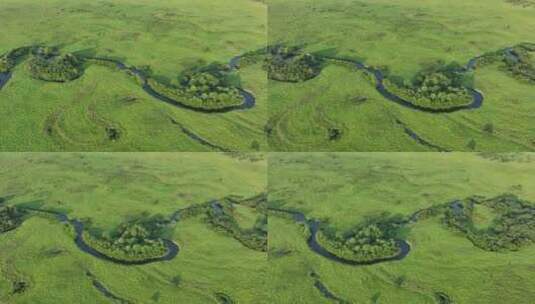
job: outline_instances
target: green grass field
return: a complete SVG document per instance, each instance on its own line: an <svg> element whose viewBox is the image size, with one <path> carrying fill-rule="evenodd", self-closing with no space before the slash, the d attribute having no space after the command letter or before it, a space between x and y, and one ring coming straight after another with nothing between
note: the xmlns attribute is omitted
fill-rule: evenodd
<svg viewBox="0 0 535 304"><path fill-rule="evenodd" d="M269 239L270 291L274 303L374 303L531 303L535 300L532 256L535 252L533 243L516 251L492 252L475 247L463 234L447 228L439 216L422 219L403 228L401 232L412 248L405 259L366 266L350 266L331 261L311 251L306 244L306 229L288 218L269 213ZM471 153L275 153L269 156L269 198L270 206L301 211L309 218L318 219L331 229L344 232L367 219L380 216L409 215L421 209L477 195L491 198L504 193L511 193L535 206L535 154L509 154L505 161L498 160ZM495 215L478 205L474 215L474 225L480 229L494 221ZM317 279L339 300L328 300L315 286Z"/></svg>
<svg viewBox="0 0 535 304"><path fill-rule="evenodd" d="M249 249L225 233L212 229L203 216L190 217L167 229L166 236L180 246L179 254L171 260L138 266L123 266L98 259L78 249L68 228L51 217L30 213L16 229L0 234L0 303L260 303L266 296L263 292L266 268L266 253ZM64 153L60 154L4 153L0 155L1 180L0 193L4 204L17 207L30 206L67 213L69 217L89 221L92 230L113 231L120 223L139 216L147 217L159 214L167 217L179 209L232 195L245 198L254 196L266 191L266 163L262 154L241 155L208 153ZM236 217L241 227L248 228L253 225L258 213L240 205ZM93 279L97 280L119 300L108 298L93 285ZM223 294L235 302L223 302Z"/></svg>
<svg viewBox="0 0 535 304"><path fill-rule="evenodd" d="M193 139L180 128L171 122L171 117L192 133L210 143L228 150L250 151L265 150L267 146L263 130L267 117L265 74L259 65L247 67L236 72L242 87L256 95L256 104L253 108L221 114L205 114L174 107L152 97L142 90L139 84L125 72L90 64L79 79L66 83L50 83L30 78L26 60L15 67L11 79L0 91L0 111L2 115L2 126L0 130L0 150L7 151L212 151L213 149ZM49 0L36 2L31 0L5 0L0 5L0 55L21 46L38 45L57 47L62 51L118 59L130 66L148 67L155 78L175 85L184 71L214 63L227 64L234 56L263 47L266 40L267 20L265 3L247 0L226 1L192 0L169 1L159 0L83 1ZM110 127L118 131L119 137L110 139L106 132Z"/></svg>
<svg viewBox="0 0 535 304"><path fill-rule="evenodd" d="M533 151L535 147L534 110L535 84L514 78L506 72L501 62L479 68L469 74L475 88L483 93L483 107L446 114L430 114L403 107L385 98L375 90L374 83L353 68L327 64L318 77L296 84L270 81L268 87L270 109L269 118L273 129L268 140L273 151L434 151L439 150L462 151ZM358 60L409 81L425 67L440 60L446 63L456 62L464 66L471 58L525 42L535 42L531 29L535 26L535 7L531 1L480 0L430 1L402 0L345 0L323 1L301 0L291 1L271 0L268 10L268 45L280 44L304 46L304 51L320 55ZM426 142L436 146L423 145L408 134L404 126ZM341 136L334 140L329 138L329 129L340 130ZM354 102L360 98L365 102Z"/></svg>

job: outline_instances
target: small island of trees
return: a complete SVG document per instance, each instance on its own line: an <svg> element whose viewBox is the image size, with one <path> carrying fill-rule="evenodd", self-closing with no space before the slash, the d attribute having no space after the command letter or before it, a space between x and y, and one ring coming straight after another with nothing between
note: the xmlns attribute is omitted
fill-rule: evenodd
<svg viewBox="0 0 535 304"><path fill-rule="evenodd" d="M391 92L416 105L436 109L443 109L455 106L462 106L470 104L474 99L464 84L467 82L465 69L456 63L446 65L441 62L431 65L418 73L411 81L404 80L403 78L395 76L389 76L384 80L384 84Z"/></svg>
<svg viewBox="0 0 535 304"><path fill-rule="evenodd" d="M264 67L267 71L269 79L286 82L302 82L314 78L321 72L322 66L322 60L314 55L307 53L303 53L299 47L291 47L280 45L276 45L267 47L267 55L264 63Z"/></svg>
<svg viewBox="0 0 535 304"><path fill-rule="evenodd" d="M180 102L189 106L207 109L218 109L243 104L243 97L238 88L231 85L223 66L215 65L204 69L188 72L182 76L179 86L166 85L152 78L148 78L148 83L153 90L160 94Z"/></svg>
<svg viewBox="0 0 535 304"><path fill-rule="evenodd" d="M360 262L367 262L392 257L398 254L400 250L394 239L389 236L390 232L386 231L386 225L374 223L364 226L355 228L345 233L332 235L322 230L318 231L317 236L317 242L329 251L338 256L345 259Z"/></svg>
<svg viewBox="0 0 535 304"><path fill-rule="evenodd" d="M168 250L163 241L160 237L161 229L165 222L161 219L152 219L138 220L125 223L120 225L115 233L96 236L85 230L83 234L84 240L87 244L103 254L109 257L125 261L138 261L161 257L165 255Z"/></svg>
<svg viewBox="0 0 535 304"><path fill-rule="evenodd" d="M75 56L69 53L62 55L60 55L56 49L47 47L38 47L31 51L30 59L28 64L30 73L33 78L46 81L57 82L65 82L75 80L83 74L82 62Z"/></svg>

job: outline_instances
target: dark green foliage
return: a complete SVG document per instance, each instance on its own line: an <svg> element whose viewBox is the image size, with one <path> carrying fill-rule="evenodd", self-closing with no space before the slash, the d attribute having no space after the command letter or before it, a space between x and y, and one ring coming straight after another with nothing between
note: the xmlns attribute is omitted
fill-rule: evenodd
<svg viewBox="0 0 535 304"><path fill-rule="evenodd" d="M389 230L391 228L389 223L371 223L353 229L343 234L335 234L326 232L322 230L318 234L318 242L330 251L338 256L355 261L372 261L378 259L392 257L398 253L399 249L394 239L390 236L391 232Z"/></svg>
<svg viewBox="0 0 535 304"><path fill-rule="evenodd" d="M119 139L121 134L119 130L117 128L111 127L107 127L106 130L107 136L110 140L115 141Z"/></svg>
<svg viewBox="0 0 535 304"><path fill-rule="evenodd" d="M231 235L245 246L251 249L264 252L267 251L267 216L263 215L258 219L253 228L249 229L242 229L232 215L232 209L231 204L225 203L212 203L210 209L208 209L208 222L215 228L230 234Z"/></svg>
<svg viewBox="0 0 535 304"><path fill-rule="evenodd" d="M111 234L106 234L96 237L87 232L84 232L84 238L87 243L102 253L114 258L129 261L141 260L163 256L167 253L167 248L164 243L159 237L162 228L168 222L159 217L155 217L148 219L138 219L120 225L115 233Z"/></svg>
<svg viewBox="0 0 535 304"><path fill-rule="evenodd" d="M403 287L401 286L405 283L406 277L403 275L396 277L394 280L395 285L398 287Z"/></svg>
<svg viewBox="0 0 535 304"><path fill-rule="evenodd" d="M161 293L158 291L157 291L151 296L151 300L154 302L159 302L159 301L161 297Z"/></svg>
<svg viewBox="0 0 535 304"><path fill-rule="evenodd" d="M171 280L171 282L173 285L178 287L180 284L182 280L180 275L178 275L174 276Z"/></svg>
<svg viewBox="0 0 535 304"><path fill-rule="evenodd" d="M44 47L40 47L33 50L29 63L29 69L32 77L40 80L56 82L64 82L71 81L81 76L83 72L81 61L73 55L68 53L64 55L60 55L55 49Z"/></svg>
<svg viewBox="0 0 535 304"><path fill-rule="evenodd" d="M399 77L391 76L385 80L385 84L395 93L407 100L413 102L418 105L434 108L445 108L453 106L464 105L471 103L472 97L465 86L466 80L466 72L458 63L452 63L446 66L442 61L427 67L421 71L409 82Z"/></svg>
<svg viewBox="0 0 535 304"><path fill-rule="evenodd" d="M10 230L14 229L20 225L22 221L22 216L23 216L22 212L17 209L16 207L4 206L0 206L0 233L9 231Z"/></svg>
<svg viewBox="0 0 535 304"><path fill-rule="evenodd" d="M339 140L342 136L342 132L340 129L336 128L329 128L328 131L328 139L331 141Z"/></svg>
<svg viewBox="0 0 535 304"><path fill-rule="evenodd" d="M0 73L8 72L13 66L14 65L12 61L6 56L2 56L1 58L0 56Z"/></svg>
<svg viewBox="0 0 535 304"><path fill-rule="evenodd" d="M240 56L239 62L238 64L238 68L242 68L244 67L262 62L266 59L267 52L267 48L263 48L256 50L247 52Z"/></svg>
<svg viewBox="0 0 535 304"><path fill-rule="evenodd" d="M473 151L474 150L476 149L477 143L474 139L472 139L468 142L467 147L468 148Z"/></svg>
<svg viewBox="0 0 535 304"><path fill-rule="evenodd" d="M435 292L435 298L437 303L440 304L452 304L453 302L448 295L442 292Z"/></svg>
<svg viewBox="0 0 535 304"><path fill-rule="evenodd" d="M28 288L28 283L24 281L20 280L17 280L12 283L12 293L15 294L21 294L25 292Z"/></svg>
<svg viewBox="0 0 535 304"><path fill-rule="evenodd" d="M288 47L280 45L267 47L267 56L265 60L264 67L267 70L269 79L286 82L300 82L308 80L317 76L321 72L322 66L322 60L311 54L307 53L302 53L299 47Z"/></svg>
<svg viewBox="0 0 535 304"><path fill-rule="evenodd" d="M3 73L8 72L17 64L17 60L28 53L29 52L31 48L29 47L22 47L13 50L1 56L0 57L0 73Z"/></svg>
<svg viewBox="0 0 535 304"><path fill-rule="evenodd" d="M238 105L243 102L243 97L238 89L231 84L225 67L218 65L212 65L205 68L189 71L183 74L180 82L180 86L175 86L167 85L150 78L148 80L149 85L158 93L171 98L187 105L207 109L215 109Z"/></svg>
<svg viewBox="0 0 535 304"><path fill-rule="evenodd" d="M186 208L179 210L178 215L178 219L181 220L201 215L207 212L209 212L208 211L210 207L209 203L206 203L202 204L197 204L189 206Z"/></svg>
<svg viewBox="0 0 535 304"><path fill-rule="evenodd" d="M450 208L446 210L444 220L447 225L463 233L479 248L490 251L508 251L517 250L525 245L535 242L535 207L511 194L505 194L494 198L482 201L478 200L470 200L463 202L460 208ZM481 204L494 210L497 215L490 227L481 230L475 228L472 219L472 212L474 204Z"/></svg>
<svg viewBox="0 0 535 304"><path fill-rule="evenodd" d="M258 141L255 140L251 142L250 147L251 149L255 151L259 151L260 149L260 145Z"/></svg>
<svg viewBox="0 0 535 304"><path fill-rule="evenodd" d="M216 298L218 303L223 304L233 304L235 303L230 296L222 292L216 292L215 295Z"/></svg>
<svg viewBox="0 0 535 304"><path fill-rule="evenodd" d="M494 125L492 123L488 123L484 125L483 130L486 132L491 134L494 133Z"/></svg>

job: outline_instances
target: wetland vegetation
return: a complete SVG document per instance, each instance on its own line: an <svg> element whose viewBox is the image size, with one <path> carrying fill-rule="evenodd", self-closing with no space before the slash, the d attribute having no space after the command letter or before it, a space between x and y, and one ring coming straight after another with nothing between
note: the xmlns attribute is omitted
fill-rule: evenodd
<svg viewBox="0 0 535 304"><path fill-rule="evenodd" d="M265 215L257 207L265 196L265 159L260 155L239 158L232 154L166 153L2 153L0 157L0 253L0 303L62 303L66 302L89 303L97 302L142 303L218 303L224 299L236 302L260 302L268 296L258 289L265 279L267 235L265 231ZM210 214L214 200L225 206L224 219L218 220L219 215Z"/></svg>
<svg viewBox="0 0 535 304"><path fill-rule="evenodd" d="M252 151L267 150L267 143L263 131L267 115L265 74L260 63L235 69L230 67L230 61L237 56L265 46L267 21L265 14L266 4L258 1L238 0L231 3L214 3L208 0L179 2L138 0L118 1L108 0L97 2L85 0L76 2L47 0L36 3L32 0L8 1L0 3L0 17L3 29L0 36L0 111L3 115L3 127L0 131L0 151L219 151L213 147L222 147L226 151ZM173 121L178 121L183 128L177 128Z"/></svg>
<svg viewBox="0 0 535 304"><path fill-rule="evenodd" d="M535 205L535 194L530 186L533 182L534 165L532 153L485 154L463 153L278 153L269 156L269 259L274 278L270 288L277 291L274 295L274 302L287 303L298 297L304 303L331 301L342 303L497 303L513 299L521 303L529 303L535 296L529 287L533 282L528 265L535 248L533 212Z"/></svg>
<svg viewBox="0 0 535 304"><path fill-rule="evenodd" d="M502 0L490 0L483 8L478 0L450 1L448 6L438 0L433 0L423 5L417 1L388 1L350 0L316 1L307 0L290 2L275 0L270 2L268 46L277 46L293 56L287 58L314 58L314 69L288 59L276 61L278 71L288 70L289 75L272 77L268 85L270 108L266 130L271 149L278 151L476 151L502 152L534 150L532 119L534 91L533 72L534 40L528 28L535 26L532 17L535 7ZM301 71L306 77L288 76L296 69Z"/></svg>

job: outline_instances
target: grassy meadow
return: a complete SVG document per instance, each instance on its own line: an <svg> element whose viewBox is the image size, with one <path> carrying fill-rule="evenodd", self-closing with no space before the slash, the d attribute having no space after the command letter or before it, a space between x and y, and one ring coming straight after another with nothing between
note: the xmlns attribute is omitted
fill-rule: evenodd
<svg viewBox="0 0 535 304"><path fill-rule="evenodd" d="M0 234L0 303L226 303L221 297L226 297L235 303L260 303L265 297L260 288L265 280L266 254L246 247L232 237L211 228L202 216L191 217L179 222L165 232L165 237L177 243L181 250L172 260L137 266L123 266L98 259L78 249L68 228L54 219L31 213L16 229ZM148 217L160 214L167 217L179 209L232 195L247 198L266 191L266 163L262 154L243 155L207 153L36 153L2 153L0 157L1 178L0 195L4 205L38 208L66 213L69 217L83 220L99 231L113 231L121 223L135 217ZM258 215L240 205L236 216L240 225L246 229L251 226ZM94 277L120 301L108 298L93 285Z"/></svg>
<svg viewBox="0 0 535 304"><path fill-rule="evenodd" d="M519 251L491 252L475 247L464 235L445 226L440 216L424 219L403 228L402 234L411 246L408 256L401 260L362 266L345 265L331 261L311 251L306 242L306 229L290 219L269 213L269 237L270 293L275 303L408 303L531 303L535 300L532 257L535 253L535 245L524 246ZM268 181L270 206L301 211L308 218L317 219L336 231L344 232L367 219L380 216L409 215L421 209L476 195L491 198L504 193L510 193L535 204L534 180L535 166L535 154L512 154L497 159L492 155L482 155L471 153L274 153L269 156L270 167ZM482 228L492 222L495 216L487 209L478 205L473 217L476 227ZM328 299L315 285L318 279L338 300Z"/></svg>
<svg viewBox="0 0 535 304"><path fill-rule="evenodd" d="M246 67L237 72L241 86L255 95L257 104L252 109L240 110L222 114L205 114L170 106L148 95L135 80L122 71L89 64L81 78L67 83L50 83L29 78L28 63L24 61L15 67L11 80L0 90L0 110L3 122L0 131L0 150L7 151L210 151L214 149L193 139L171 122L171 118L179 122L186 129L210 143L228 150L251 151L267 149L263 130L267 117L266 92L266 79L260 65ZM0 2L0 55L21 46L40 45L56 47L62 52L118 59L130 66L147 67L155 78L175 85L184 71L214 63L227 64L232 57L264 46L266 39L266 6L262 2L245 0L227 1L191 0L169 1L160 0L80 1L52 0L39 1L25 0L8 0ZM119 132L118 138L110 139L106 132L111 127Z"/></svg>
<svg viewBox="0 0 535 304"><path fill-rule="evenodd" d="M474 87L483 93L485 99L481 108L460 111L447 114L430 114L403 107L386 99L378 93L369 77L353 68L327 64L318 77L298 84L268 81L269 119L273 129L268 140L273 151L436 151L437 149L421 144L406 132L404 126L425 141L446 151L534 151L535 145L534 112L535 84L516 79L504 71L503 64L497 63L477 69L469 75ZM358 60L409 81L424 68L437 62L466 64L471 58L525 42L535 42L532 30L535 25L535 5L530 1L489 0L422 1L412 0L298 0L294 1L270 0L268 11L268 45L280 44L304 46L304 51L314 54ZM342 134L335 140L329 139L329 129L338 129Z"/></svg>

